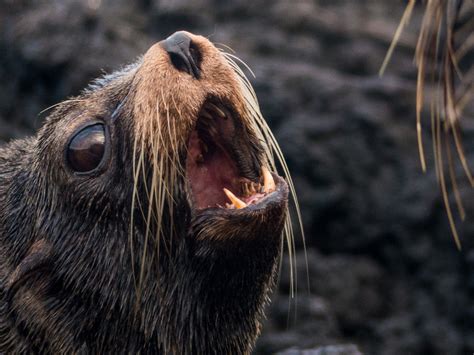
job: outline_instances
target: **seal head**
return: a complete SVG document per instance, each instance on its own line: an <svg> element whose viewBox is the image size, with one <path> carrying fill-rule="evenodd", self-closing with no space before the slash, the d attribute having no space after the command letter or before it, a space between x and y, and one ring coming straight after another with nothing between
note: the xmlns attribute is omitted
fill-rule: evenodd
<svg viewBox="0 0 474 355"><path fill-rule="evenodd" d="M277 175L273 155L280 156L280 151L261 115L252 89L230 55L222 52L203 37L184 32L179 32L153 46L135 63L96 81L81 95L57 105L35 137L15 141L0 149L0 352L73 353L245 354L250 352L259 333L263 309L274 283L287 223L288 184Z"/></svg>

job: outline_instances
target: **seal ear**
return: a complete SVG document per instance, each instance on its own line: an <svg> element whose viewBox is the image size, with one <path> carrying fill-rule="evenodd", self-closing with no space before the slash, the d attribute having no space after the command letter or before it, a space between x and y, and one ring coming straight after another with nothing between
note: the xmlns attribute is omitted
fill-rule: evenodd
<svg viewBox="0 0 474 355"><path fill-rule="evenodd" d="M27 254L16 268L7 281L6 289L8 298L9 299L14 296L15 292L27 281L32 274L40 270L43 270L47 268L51 259L52 253L52 246L44 239L39 239L32 245Z"/></svg>

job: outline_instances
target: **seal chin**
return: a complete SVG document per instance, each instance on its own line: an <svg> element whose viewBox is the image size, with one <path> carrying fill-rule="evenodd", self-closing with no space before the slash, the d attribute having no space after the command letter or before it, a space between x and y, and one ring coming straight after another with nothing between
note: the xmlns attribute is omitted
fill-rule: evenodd
<svg viewBox="0 0 474 355"><path fill-rule="evenodd" d="M268 208L276 204L286 205L288 193L288 188L286 182L276 174L272 174L266 166L260 163L259 153L262 149L256 141L250 138L242 119L230 103L214 98L206 100L199 112L195 125L188 139L186 163L186 179L189 202L194 215L203 214L209 216L213 214L233 216L249 214L254 216L265 214Z"/></svg>

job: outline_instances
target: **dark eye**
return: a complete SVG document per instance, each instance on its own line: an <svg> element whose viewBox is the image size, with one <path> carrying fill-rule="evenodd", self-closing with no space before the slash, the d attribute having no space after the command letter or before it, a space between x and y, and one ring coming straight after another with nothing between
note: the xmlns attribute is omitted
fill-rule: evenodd
<svg viewBox="0 0 474 355"><path fill-rule="evenodd" d="M96 124L87 127L78 132L71 140L67 149L67 162L74 171L82 173L90 172L99 166L105 153L105 146L106 142L105 135L105 129L103 124Z"/></svg>

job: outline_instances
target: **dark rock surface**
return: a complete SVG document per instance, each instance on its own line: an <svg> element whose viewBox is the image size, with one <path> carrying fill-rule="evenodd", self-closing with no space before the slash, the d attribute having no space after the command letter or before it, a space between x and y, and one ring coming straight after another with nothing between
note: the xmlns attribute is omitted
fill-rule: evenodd
<svg viewBox="0 0 474 355"><path fill-rule="evenodd" d="M289 349L285 351L276 353L279 355L362 355L362 353L358 350L356 346L352 345L336 345L332 346L327 346L310 349L301 350L295 349Z"/></svg>
<svg viewBox="0 0 474 355"><path fill-rule="evenodd" d="M41 111L77 92L104 71L112 71L133 60L152 44L177 30L184 29L205 35L215 42L229 45L256 72L253 82L265 116L273 128L287 158L299 195L305 224L310 293L307 292L305 256L299 238L297 298L290 298L289 261L285 261L278 292L274 296L255 354L268 354L289 349L315 349L306 351L289 350L281 354L356 354L358 349L367 354L465 354L474 352L474 216L473 193L459 171L461 189L468 219L458 227L463 240L463 252L458 252L452 239L431 160L427 174L421 173L416 144L414 96L416 73L413 63L416 24L420 18L420 8L415 13L412 25L403 37L385 76L380 78L377 73L404 8L404 1L350 0L285 1L147 0L132 2L123 0L51 1L25 0L2 0L0 8L0 142L28 134L41 125ZM467 155L474 162L474 126L467 120L463 129ZM330 344L356 343L358 348L334 346ZM431 142L426 134L425 147L430 157Z"/></svg>

